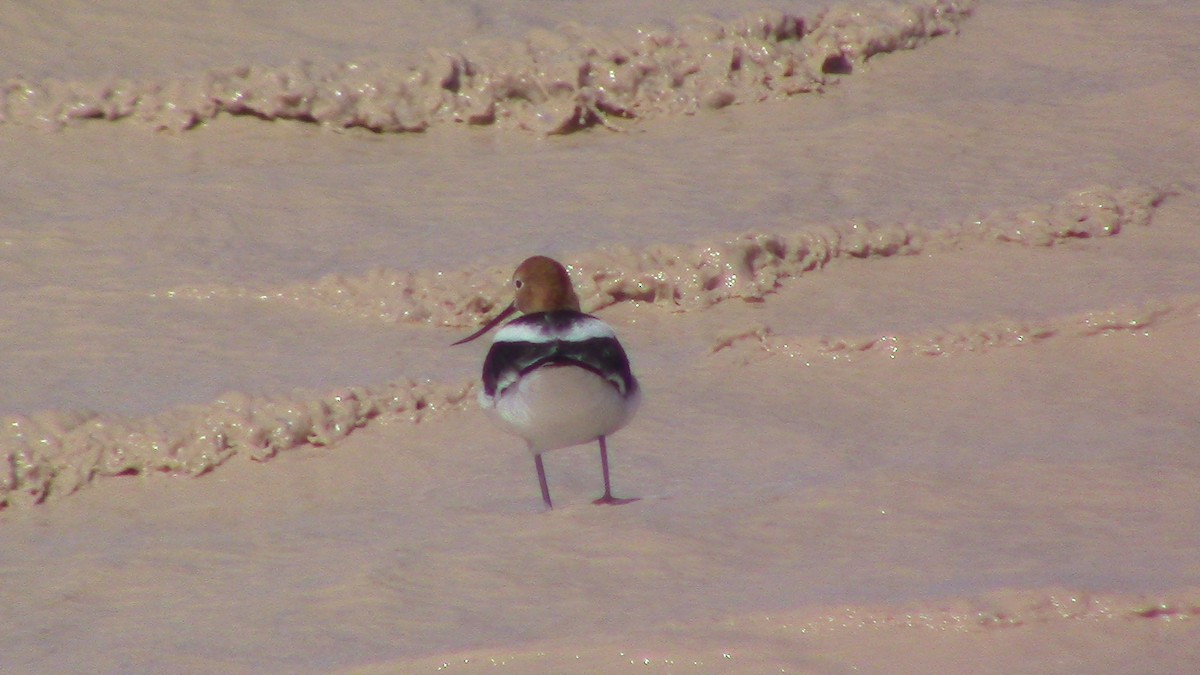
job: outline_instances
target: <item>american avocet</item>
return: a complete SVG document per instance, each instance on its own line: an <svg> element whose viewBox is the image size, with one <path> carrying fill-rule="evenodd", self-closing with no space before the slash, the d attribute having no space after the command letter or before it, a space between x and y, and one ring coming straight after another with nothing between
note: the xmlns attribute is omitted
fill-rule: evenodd
<svg viewBox="0 0 1200 675"><path fill-rule="evenodd" d="M625 426L633 416L640 401L640 391L626 355L613 330L600 319L580 312L580 304L564 266L549 257L532 256L521 263L512 276L515 301L475 333L453 344L461 344L478 338L516 311L524 313L498 330L483 365L479 403L504 429L524 439L534 457L541 491L546 507L553 508L541 456L543 452L598 441L604 485L604 495L594 503L623 503L611 495L606 437Z"/></svg>

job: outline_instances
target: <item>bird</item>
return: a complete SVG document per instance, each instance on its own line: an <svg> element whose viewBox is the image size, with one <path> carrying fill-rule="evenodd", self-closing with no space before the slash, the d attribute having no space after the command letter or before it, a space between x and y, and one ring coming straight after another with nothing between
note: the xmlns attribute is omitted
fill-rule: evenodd
<svg viewBox="0 0 1200 675"><path fill-rule="evenodd" d="M580 310L580 303L564 265L551 258L539 255L525 259L510 278L515 300L474 333L452 344L459 345L477 339L516 312L522 314L498 329L482 366L482 387L478 396L480 405L501 428L525 440L534 460L544 504L553 510L542 454L552 450L598 442L605 493L594 504L623 504L634 500L612 497L606 438L627 425L640 405L642 393L627 356L613 329L601 320Z"/></svg>

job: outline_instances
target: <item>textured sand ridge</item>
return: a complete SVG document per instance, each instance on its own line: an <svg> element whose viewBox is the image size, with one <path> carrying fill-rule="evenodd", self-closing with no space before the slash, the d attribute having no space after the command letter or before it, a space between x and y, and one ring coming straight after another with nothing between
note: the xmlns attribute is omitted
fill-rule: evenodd
<svg viewBox="0 0 1200 675"><path fill-rule="evenodd" d="M1040 658L1037 647L1038 635L1094 644L1090 648L1099 654L1107 650L1100 644L1108 633L1133 631L1146 636L1145 645L1186 642L1195 635L1195 620L1200 614L1200 590L1186 589L1176 593L1140 596L1106 595L1060 588L1040 590L999 591L978 597L916 607L854 607L816 608L800 613L776 613L725 619L717 625L683 625L641 641L599 639L587 649L548 641L519 650L481 650L445 655L437 658L366 665L343 672L365 675L407 669L455 673L489 672L505 667L529 673L542 673L658 669L664 672L738 672L744 669L836 673L828 663L839 658L869 672L887 672L895 668L895 654L902 651L905 665L916 668L923 660L915 654L925 651L929 668L948 663L989 672L1019 669ZM1153 647L1134 648L1120 648L1130 666L1153 658ZM861 648L864 633L878 647L891 658ZM979 648L988 638L1001 642L993 651Z"/></svg>
<svg viewBox="0 0 1200 675"><path fill-rule="evenodd" d="M1114 236L1124 228L1148 225L1155 207L1169 194L1166 190L1142 186L1117 189L1099 186L1077 191L1052 204L1038 205L1014 212L977 217L937 227L906 223L880 224L859 221L836 225L801 227L785 233L753 232L718 241L683 245L663 245L637 251L618 247L587 253L566 261L585 310L594 311L625 301L652 303L678 311L699 310L730 299L756 300L774 292L782 281L819 269L835 261L909 255L993 242L1047 247L1065 239ZM314 309L324 309L387 321L416 321L451 326L469 326L508 302L506 285L511 270L496 268L442 272L413 272L383 269L359 276L331 275L312 283L281 288L183 287L164 290L161 295L201 299L231 296L290 302Z"/></svg>
<svg viewBox="0 0 1200 675"><path fill-rule="evenodd" d="M244 65L165 82L78 82L9 80L0 89L0 121L55 129L78 120L132 118L158 129L186 130L222 113L311 122L335 128L361 127L380 132L418 131L439 123L495 124L546 133L562 133L618 120L678 114L818 90L836 73L846 73L873 55L910 48L953 29L970 12L971 0L925 0L866 6L836 6L809 18L778 11L756 14L728 24L705 20L671 30L606 35L578 26L533 32L523 43L496 41L455 51L434 51L417 67L352 63L325 65L303 62L284 67Z"/></svg>
<svg viewBox="0 0 1200 675"><path fill-rule="evenodd" d="M1055 338L1088 337L1120 331L1145 332L1168 321L1190 320L1200 313L1200 297L1186 296L1167 302L1157 300L1141 305L1098 310L1042 321L1003 318L983 323L966 323L920 334L897 334L851 337L778 336L768 327L755 327L724 336L713 345L714 353L730 348L748 345L764 354L788 356L808 363L815 359L845 360L878 355L894 358L905 356L938 356L1006 347L1031 345Z"/></svg>

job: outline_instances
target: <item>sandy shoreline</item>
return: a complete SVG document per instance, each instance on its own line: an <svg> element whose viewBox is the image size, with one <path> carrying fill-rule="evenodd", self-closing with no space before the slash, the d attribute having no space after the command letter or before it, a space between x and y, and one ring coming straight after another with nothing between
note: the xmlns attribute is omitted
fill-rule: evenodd
<svg viewBox="0 0 1200 675"><path fill-rule="evenodd" d="M433 124L422 134L335 133L311 124L223 114L189 131L166 134L134 121L0 123L0 151L18 170L4 184L5 221L0 225L0 669L11 672L1184 672L1200 658L1200 10L1189 3L979 2L957 32L875 56L820 92L694 114L654 114L547 138L502 125ZM599 488L591 449L558 452L546 459L559 509L541 513L532 466L518 441L496 434L472 402L483 345L447 348L501 301L501 284L514 262L535 251L571 262L584 302L618 330L648 397L637 419L609 444L616 491L641 499L613 509L589 504ZM106 77L80 46L53 46L89 17L110 26L127 77L180 82L219 65L191 56L207 26L239 44L233 54L266 73L294 56L329 62L357 58L341 35L359 35L386 60L388 34L367 31L362 14L325 29L326 14L185 17L165 33L179 46L138 35L162 17L119 30L122 7L102 10L76 4L0 26L22 49L2 64L22 82ZM422 14L412 46L442 36L511 40L548 20L505 5L480 8L476 23ZM604 3L586 8L593 24L617 34L634 24ZM407 5L366 24L403 23ZM310 35L310 39L256 43L255 36ZM681 3L673 17L714 7Z"/></svg>

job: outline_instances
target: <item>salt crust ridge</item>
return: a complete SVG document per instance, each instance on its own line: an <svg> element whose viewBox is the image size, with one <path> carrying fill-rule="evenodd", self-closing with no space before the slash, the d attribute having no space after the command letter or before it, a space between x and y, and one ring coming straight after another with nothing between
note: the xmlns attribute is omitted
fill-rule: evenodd
<svg viewBox="0 0 1200 675"><path fill-rule="evenodd" d="M362 127L377 132L411 132L448 122L520 128L548 134L564 133L618 120L682 114L815 91L874 55L915 47L932 38L953 31L970 12L975 0L921 0L905 2L839 4L808 18L780 11L763 11L729 23L699 17L670 30L631 30L608 35L576 25L532 32L524 41L493 41L449 51L433 50L415 67L361 63L326 65L302 62L283 67L248 65L212 70L195 77L159 82L120 80L94 82L30 81L14 77L0 85L0 121L55 130L77 121L133 119L157 129L181 131L192 128L222 113L315 123L332 128Z"/></svg>
<svg viewBox="0 0 1200 675"><path fill-rule="evenodd" d="M937 227L901 223L889 224L855 221L837 225L811 226L784 233L751 232L717 242L652 246L636 249L613 247L564 260L586 312L628 301L655 304L676 311L699 310L730 299L759 300L776 291L783 282L839 261L884 258L897 255L926 254L995 242L1049 247L1068 239L1115 236L1124 228L1148 225L1156 207L1172 192L1148 186L1118 188L1098 186L1070 193L1059 201L1014 212L982 216ZM256 289L221 286L171 288L158 293L163 296L204 300L234 297L289 302L308 308L395 322L421 322L458 327L471 326L508 303L510 267L439 272L411 272L380 268L361 275L329 275L316 281L275 288Z"/></svg>
<svg viewBox="0 0 1200 675"><path fill-rule="evenodd" d="M473 400L471 384L439 385L427 382L398 381L375 387L351 387L324 395L299 390L290 396L254 396L233 392L210 404L179 407L148 418L127 418L87 411L49 411L32 415L9 415L0 422L0 445L5 463L0 468L0 507L32 505L73 493L99 477L164 472L202 476L238 454L256 461L266 461L281 451L303 446L330 446L379 415L396 416L417 423L451 409L460 409Z"/></svg>
<svg viewBox="0 0 1200 675"><path fill-rule="evenodd" d="M1092 625L1107 622L1152 621L1162 623L1184 623L1200 619L1200 588L1186 588L1150 594L1119 594L1057 587L1040 589L998 590L974 596L925 601L904 606L849 606L805 608L801 610L725 618L718 623L678 624L642 637L594 635L582 646L578 640L534 642L508 648L477 649L415 660L401 660L359 668L358 673L442 671L454 673L470 673L506 667L527 672L606 672L620 666L623 659L636 668L722 672L781 670L805 672L812 662L805 659L803 648L805 638L864 630L877 637L884 630L916 630L973 634L1012 629L1047 627L1067 622Z"/></svg>
<svg viewBox="0 0 1200 675"><path fill-rule="evenodd" d="M88 411L49 411L32 415L11 415L0 419L0 507L32 505L73 493L99 477L162 471L202 476L237 455L262 462L285 450L303 446L329 446L380 415L399 416L417 423L439 413L464 408L472 399L473 383L446 384L398 381L374 387L358 386L323 394L300 391L288 396L253 396L233 392L210 404L179 407L151 417L131 419ZM715 245L660 247L651 250L596 253L576 261L571 270L581 295L593 308L625 301L653 302L681 311L702 309L729 298L759 298L774 291L783 280L821 268L833 260L877 258L1000 242L1047 246L1068 238L1113 236L1129 225L1148 225L1154 209L1168 193L1155 188L1137 187L1115 190L1099 187L1078 192L1057 203L1006 216L980 218L938 229L864 223L801 230L790 235L751 234ZM1092 335L1114 330L1143 330L1159 318L1200 308L1200 299L1099 312L1028 326L1019 322L990 324L919 336L821 340L781 338L761 328L724 337L712 350L743 344L755 344L767 353L845 355L861 352L931 354L1028 343L1056 335ZM413 275L380 273L355 282L336 277L318 283L312 290L260 295L392 319L402 316L393 301L415 309L404 317L476 318L499 304L507 270L480 273L434 274L435 284ZM392 289L391 300L381 300L379 289Z"/></svg>
<svg viewBox="0 0 1200 675"><path fill-rule="evenodd" d="M755 353L790 357L809 364L817 360L848 361L871 357L942 356L985 351L996 348L1033 345L1055 338L1083 338L1115 332L1145 333L1166 321L1180 320L1185 317L1200 318L1200 296L1180 296L1169 301L1153 300L1143 304L1088 311L1069 316L1036 321L1005 317L985 322L960 324L927 332L910 335L891 334L851 337L779 336L766 326L755 326L720 336L711 348L712 354L732 348L749 361ZM748 355L741 347L752 350Z"/></svg>
<svg viewBox="0 0 1200 675"><path fill-rule="evenodd" d="M1185 620L1200 616L1200 589L1188 588L1165 593L1140 595L1115 595L1070 588L1050 588L1026 590L998 590L967 598L957 598L930 606L903 608L846 608L810 611L797 627L809 632L886 626L925 627L958 630L1007 628L1063 620L1095 621L1100 620L1146 618Z"/></svg>

